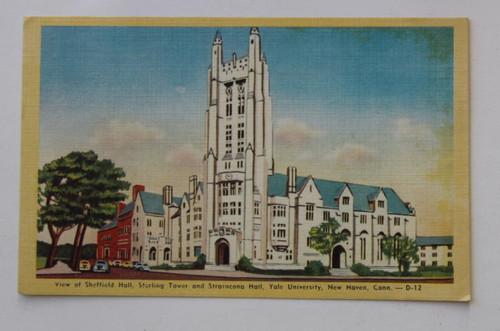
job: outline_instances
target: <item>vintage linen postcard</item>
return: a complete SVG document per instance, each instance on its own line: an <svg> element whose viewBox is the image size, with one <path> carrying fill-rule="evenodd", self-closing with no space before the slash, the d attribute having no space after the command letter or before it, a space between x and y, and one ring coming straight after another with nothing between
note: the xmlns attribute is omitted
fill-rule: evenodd
<svg viewBox="0 0 500 331"><path fill-rule="evenodd" d="M229 297L464 301L470 300L469 191L468 28L467 19L287 19L157 18L29 18L25 19L24 46L22 130L22 167L19 272L19 291L24 294Z"/></svg>

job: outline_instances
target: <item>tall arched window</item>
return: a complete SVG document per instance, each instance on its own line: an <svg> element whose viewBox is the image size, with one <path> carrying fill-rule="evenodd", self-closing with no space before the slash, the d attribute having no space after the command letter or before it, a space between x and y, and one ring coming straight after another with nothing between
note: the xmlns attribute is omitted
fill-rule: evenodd
<svg viewBox="0 0 500 331"><path fill-rule="evenodd" d="M152 247L149 252L149 260L156 260L156 248Z"/></svg>
<svg viewBox="0 0 500 331"><path fill-rule="evenodd" d="M169 261L170 259L170 250L171 252L170 248L166 247L168 248L165 248L164 253L164 259L165 261Z"/></svg>

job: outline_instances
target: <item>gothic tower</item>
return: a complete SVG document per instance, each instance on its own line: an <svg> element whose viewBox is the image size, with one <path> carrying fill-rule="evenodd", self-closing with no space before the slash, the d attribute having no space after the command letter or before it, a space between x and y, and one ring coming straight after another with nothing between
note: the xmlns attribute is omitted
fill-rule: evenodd
<svg viewBox="0 0 500 331"><path fill-rule="evenodd" d="M234 265L243 254L256 263L265 263L266 257L267 222L267 179L273 172L272 110L269 92L269 74L265 57L261 50L261 42L258 28L254 27L250 30L248 55L238 58L234 52L229 61L224 62L222 36L218 30L212 44L211 65L208 71L208 109L206 113L206 147L204 159L205 195L205 227L208 231L206 247L208 265L216 266Z"/></svg>

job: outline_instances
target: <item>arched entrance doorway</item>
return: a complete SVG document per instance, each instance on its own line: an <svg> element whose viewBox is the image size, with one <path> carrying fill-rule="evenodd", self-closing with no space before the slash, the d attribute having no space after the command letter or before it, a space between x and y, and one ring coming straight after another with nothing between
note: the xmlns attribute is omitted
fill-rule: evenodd
<svg viewBox="0 0 500 331"><path fill-rule="evenodd" d="M339 245L334 248L332 255L332 268L345 268L346 266L346 254L345 249L341 246Z"/></svg>
<svg viewBox="0 0 500 331"><path fill-rule="evenodd" d="M229 244L225 239L221 239L216 242L215 246L216 250L216 264L219 265L228 265L229 263L229 258L230 254L229 249Z"/></svg>

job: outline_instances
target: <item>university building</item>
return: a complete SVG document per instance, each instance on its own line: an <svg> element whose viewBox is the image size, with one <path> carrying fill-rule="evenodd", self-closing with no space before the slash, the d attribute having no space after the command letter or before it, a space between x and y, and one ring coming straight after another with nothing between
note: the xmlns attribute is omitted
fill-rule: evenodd
<svg viewBox="0 0 500 331"><path fill-rule="evenodd" d="M276 173L273 156L272 103L270 94L268 65L261 49L261 38L258 28L251 28L248 41L248 56L238 57L233 53L228 61L223 58L223 39L218 31L214 37L211 52L211 64L208 71L208 106L206 111L205 148L203 160L203 186L195 175L189 178L189 191L178 198L172 197L173 187L166 186L162 195L147 193L143 189L134 194L133 201L120 212L116 220L101 229L99 236L107 235L126 216L130 221L130 260L147 262L153 265L165 263L194 262L199 254L204 253L207 259L206 269L223 269L234 270L234 266L244 254L255 265L262 268L304 268L309 261L319 260L336 268L347 268L356 263L362 263L370 267L390 269L397 268L397 262L386 258L382 253L383 240L389 236L405 236L416 239L416 213L409 203L404 203L392 188L354 184L298 175L298 168L288 166L283 173ZM338 244L333 250L332 261L311 247L309 231L332 216L340 223L340 231L348 234L348 240ZM98 250L105 249L105 244L99 244Z"/></svg>

